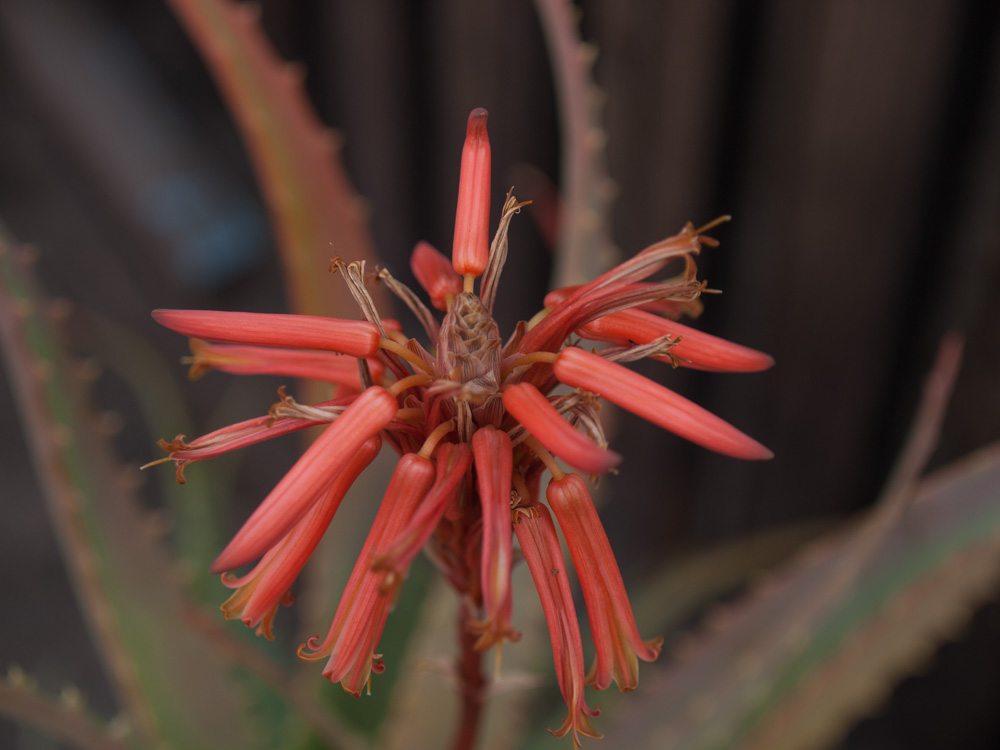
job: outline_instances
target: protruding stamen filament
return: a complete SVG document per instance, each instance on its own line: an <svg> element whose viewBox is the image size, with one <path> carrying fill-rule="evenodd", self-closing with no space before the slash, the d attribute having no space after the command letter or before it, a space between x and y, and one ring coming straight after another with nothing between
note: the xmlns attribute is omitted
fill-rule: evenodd
<svg viewBox="0 0 1000 750"><path fill-rule="evenodd" d="M400 379L386 389L394 396L397 396L404 391L410 388L418 387L431 381L433 378L426 374L419 373Z"/></svg>
<svg viewBox="0 0 1000 750"><path fill-rule="evenodd" d="M556 462L550 452L537 440L529 435L524 438L524 442L532 451L545 465L555 479L559 479L564 478L565 474Z"/></svg>
<svg viewBox="0 0 1000 750"><path fill-rule="evenodd" d="M379 342L379 347L391 352L404 359L411 364L429 374L434 375L434 368L426 362L418 355L405 346L387 338L382 338Z"/></svg>
<svg viewBox="0 0 1000 750"><path fill-rule="evenodd" d="M558 355L556 353L543 351L536 351L519 357L511 362L502 369L501 376L501 380L506 379L515 369L538 363L544 363L553 364L556 360Z"/></svg>
<svg viewBox="0 0 1000 750"><path fill-rule="evenodd" d="M455 429L455 420L449 420L440 425L432 431L425 441L419 452L420 455L426 458L430 458L438 443L449 433Z"/></svg>

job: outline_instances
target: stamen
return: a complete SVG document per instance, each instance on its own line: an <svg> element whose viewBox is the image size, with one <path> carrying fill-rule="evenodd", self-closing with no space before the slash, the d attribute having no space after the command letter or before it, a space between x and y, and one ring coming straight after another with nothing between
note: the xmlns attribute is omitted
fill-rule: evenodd
<svg viewBox="0 0 1000 750"><path fill-rule="evenodd" d="M173 459L171 455L167 456L147 463L141 466L139 470L144 470L149 467L157 465L171 461Z"/></svg>
<svg viewBox="0 0 1000 750"><path fill-rule="evenodd" d="M404 346L388 338L380 338L379 347L393 353L409 362L411 364L427 373L429 375L435 375L434 370L432 366L427 363L416 354Z"/></svg>
<svg viewBox="0 0 1000 750"><path fill-rule="evenodd" d="M412 408L404 408L397 411L396 417L402 421L414 423L419 423L423 419L425 412L423 408L419 407L414 407Z"/></svg>
<svg viewBox="0 0 1000 750"><path fill-rule="evenodd" d="M402 379L398 380L393 384L387 388L388 392L393 396L397 396L402 392L410 388L417 387L425 384L434 379L429 375L418 373Z"/></svg>
<svg viewBox="0 0 1000 750"><path fill-rule="evenodd" d="M545 465L552 475L555 480L560 480L564 478L565 474L558 465L553 457L533 436L527 435L523 441Z"/></svg>
<svg viewBox="0 0 1000 750"><path fill-rule="evenodd" d="M732 220L732 215L722 215L700 227L697 229L693 230L693 234L700 235L724 223L726 223Z"/></svg>
<svg viewBox="0 0 1000 750"><path fill-rule="evenodd" d="M455 429L455 420L450 420L443 423L433 430L424 443L419 452L420 457L430 458L438 443L449 433Z"/></svg>
<svg viewBox="0 0 1000 750"><path fill-rule="evenodd" d="M501 372L501 381L507 378L515 369L533 364L540 363L554 364L557 358L557 353L540 351L536 351L527 354L515 360L510 364L504 367Z"/></svg>
<svg viewBox="0 0 1000 750"><path fill-rule="evenodd" d="M527 323L527 329L530 331L536 325L553 312L551 307L546 307L535 314Z"/></svg>
<svg viewBox="0 0 1000 750"><path fill-rule="evenodd" d="M518 497L518 499L515 504L515 512L521 504L531 502L531 496L524 479L519 471L512 472L512 483L514 490ZM516 521L516 512L515 514L515 523Z"/></svg>

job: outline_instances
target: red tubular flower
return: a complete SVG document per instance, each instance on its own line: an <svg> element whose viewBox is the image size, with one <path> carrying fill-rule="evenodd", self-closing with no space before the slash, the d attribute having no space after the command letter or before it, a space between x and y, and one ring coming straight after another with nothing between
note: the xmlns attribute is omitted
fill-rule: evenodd
<svg viewBox="0 0 1000 750"><path fill-rule="evenodd" d="M448 310L450 299L463 292L463 278L456 273L450 260L428 243L421 241L416 244L410 260L411 271L429 297L434 307L440 310Z"/></svg>
<svg viewBox="0 0 1000 750"><path fill-rule="evenodd" d="M298 315L187 310L161 310L153 310L152 315L157 322L170 329L193 338L232 344L246 344L334 351L356 357L373 357L378 350L380 337L378 328L371 322Z"/></svg>
<svg viewBox="0 0 1000 750"><path fill-rule="evenodd" d="M374 570L391 571L397 578L413 560L436 529L446 510L460 492L473 458L471 449L465 444L442 443L434 452L437 474L434 485L423 502L406 527L388 548L386 552L375 561L373 566Z"/></svg>
<svg viewBox="0 0 1000 750"><path fill-rule="evenodd" d="M682 366L703 370L722 372L755 372L768 369L774 365L773 358L762 352L727 341L674 321L640 310L628 309L597 318L579 329L577 333L586 339L622 344L644 344L668 335L679 342L669 350L672 357L655 357L668 361L677 361Z"/></svg>
<svg viewBox="0 0 1000 750"><path fill-rule="evenodd" d="M587 681L603 689L614 679L623 691L636 688L638 660L655 659L661 642L641 640L609 543L580 476L564 475L554 457L595 476L616 467L621 457L608 449L598 413L600 397L710 449L741 458L770 458L770 451L710 413L622 365L643 357L669 357L694 368L751 371L769 367L770 357L649 314L697 314L701 304L695 255L715 241L690 224L585 284L552 293L542 310L504 339L492 315L508 250L508 225L524 204L508 194L493 243L489 244L490 154L485 109L471 112L462 157L452 260L420 242L411 258L412 271L444 317L440 319L414 293L383 268L377 278L407 306L427 334L426 346L404 334L397 320L382 317L367 289L363 263L332 262L360 307L364 322L293 315L157 310L153 317L176 332L215 343L194 342L194 372L214 368L240 374L266 372L346 384L337 400L306 406L283 394L268 414L186 441L183 435L161 445L176 464L180 482L184 465L314 425L328 426L258 507L211 566L217 573L260 559L247 576L223 579L236 589L223 609L270 638L274 616L349 486L383 441L401 456L325 639L312 638L298 650L304 660L327 659L323 674L356 696L384 666L376 650L393 600L415 555L423 547L461 599L460 665L456 671L464 710L459 744L469 744L485 685L477 652L519 637L512 623L511 571L515 530L542 604L552 641L556 672L569 714L555 734L597 737L583 693ZM585 674L579 630L553 521L538 497L544 471L554 473L546 495L564 533L581 582L597 650L593 670ZM595 354L567 345L578 335L617 345ZM670 265L679 269L670 279L655 280ZM553 397L560 382L578 390Z"/></svg>
<svg viewBox="0 0 1000 750"><path fill-rule="evenodd" d="M486 268L489 257L489 217L491 162L491 154L486 125L488 115L485 109L479 108L470 113L467 126L467 134L462 156L452 260L455 271L462 276L469 274L479 276Z"/></svg>
<svg viewBox="0 0 1000 750"><path fill-rule="evenodd" d="M552 369L559 381L571 387L584 388L649 421L702 446L733 457L747 459L769 459L774 455L762 445L714 415L679 395L618 364L575 347L569 347L561 351Z"/></svg>
<svg viewBox="0 0 1000 750"><path fill-rule="evenodd" d="M397 465L371 529L350 577L327 636L322 642L315 637L299 649L299 656L310 661L330 657L322 674L333 682L341 682L345 690L356 696L367 683L372 670L380 673L383 667L375 662L375 650L384 625L397 583L386 587L382 585L387 573L372 571L372 564L398 536L430 489L435 477L435 464L430 460L413 452L402 457Z"/></svg>
<svg viewBox="0 0 1000 750"><path fill-rule="evenodd" d="M598 739L602 736L592 726L590 719L599 715L600 710L587 708L584 695L584 661L580 633L562 554L552 521L547 509L539 504L515 509L515 529L520 547L527 563L540 600L550 635L557 678L562 695L568 707L567 717L557 730L548 730L558 737L562 737L571 731L575 748L580 746L579 735Z"/></svg>
<svg viewBox="0 0 1000 750"><path fill-rule="evenodd" d="M311 379L342 385L360 391L364 386L360 379L357 358L326 351L308 351L265 347L207 343L198 339L192 339L190 343L193 356L189 360L191 367L189 374L192 380L213 369L235 374L266 374ZM376 359L367 359L367 363L373 380L380 380L384 372L384 365Z"/></svg>
<svg viewBox="0 0 1000 750"><path fill-rule="evenodd" d="M474 434L472 444L476 469L477 488L482 512L482 531L481 580L484 620L476 626L481 635L476 648L484 650L508 640L517 640L520 636L511 626L512 596L510 586L512 558L512 532L510 520L512 461L512 444L506 433L491 427L482 427Z"/></svg>
<svg viewBox="0 0 1000 750"><path fill-rule="evenodd" d="M382 442L380 437L376 436L366 441L336 476L321 498L261 560L250 573L238 578L228 574L223 576L223 584L237 590L221 607L226 619L240 618L249 627L258 627L257 634L273 640L272 622L280 603L290 604L290 587L322 538L348 489L379 452Z"/></svg>
<svg viewBox="0 0 1000 750"><path fill-rule="evenodd" d="M615 557L584 482L578 475L571 474L549 481L546 496L565 538L583 593L596 651L595 662L586 680L598 689L606 689L613 678L621 691L633 691L638 683L638 658L651 663L660 655L663 638L645 641L640 637Z"/></svg>
<svg viewBox="0 0 1000 750"><path fill-rule="evenodd" d="M343 413L310 447L255 511L213 564L211 570L218 573L234 569L260 556L286 533L306 512L333 477L344 468L352 456L364 443L383 429L395 416L397 409L395 398L379 386L373 386L360 395Z"/></svg>
<svg viewBox="0 0 1000 750"><path fill-rule="evenodd" d="M621 457L616 453L596 444L569 425L543 395L531 383L521 383L507 387L503 393L503 404L508 412L542 443L544 447L574 467L591 474L602 474L620 463Z"/></svg>
<svg viewBox="0 0 1000 750"><path fill-rule="evenodd" d="M637 305L637 309L641 309L664 316L673 320L678 320L683 317L697 318L702 312L703 305L700 299L686 300L660 299L654 299ZM571 296L580 286L575 284L550 291L544 298L544 306L552 308ZM661 287L661 285L648 282L629 284L625 287L625 291L634 292L640 290L654 290Z"/></svg>

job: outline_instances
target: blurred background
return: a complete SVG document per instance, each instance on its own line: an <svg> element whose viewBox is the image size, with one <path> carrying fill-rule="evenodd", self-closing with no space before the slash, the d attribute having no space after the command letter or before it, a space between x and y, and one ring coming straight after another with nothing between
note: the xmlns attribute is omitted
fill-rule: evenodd
<svg viewBox="0 0 1000 750"><path fill-rule="evenodd" d="M597 50L592 73L602 93L606 165L616 193L608 215L610 235L623 258L683 227L732 213L734 221L711 232L722 244L699 258L700 275L724 294L707 297L699 328L773 354L778 365L764 374L732 375L643 368L774 449L775 461L748 465L711 454L619 414L608 437L627 462L604 484L606 525L627 582L670 558L783 524L849 515L872 503L898 452L940 337L950 329L965 334L965 361L933 465L956 459L1000 437L1000 3L954 0L700 1L578 2L582 38ZM172 366L186 353L186 341L153 325L148 311L159 306L282 312L286 303L273 237L243 146L202 62L166 5L158 0L0 0L0 218L16 238L38 247L37 271L50 292L75 304L69 326L81 356L107 357L109 330L123 330L155 347ZM367 208L381 261L409 284L408 254L419 239L449 250L466 114L479 105L490 111L495 217L510 185L521 200L541 200L560 179L561 134L554 76L535 6L525 0L399 2L267 2L262 3L264 26L281 55L304 65L306 86L322 119L342 135L344 162ZM111 715L114 706L77 611L39 496L9 388L0 387L2 505L0 567L4 572L0 668L15 662L55 689L65 681L81 686L96 711ZM1000 746L1000 607L980 610L961 642L943 648L923 675L905 681L879 717L859 724L843 748L988 748ZM266 411L279 381L214 375L182 388L198 421L150 436L124 382L107 370L95 383L95 402L118 415L120 458L131 467L156 458L155 437L192 436ZM514 220L497 315L504 332L539 309L553 266L545 225L524 214ZM270 444L237 472L241 519L294 460L298 445L290 440ZM2 722L0 747L45 747L41 740ZM180 364L159 375L183 382ZM342 281L330 277L330 294L344 294ZM148 506L162 502L150 481Z"/></svg>

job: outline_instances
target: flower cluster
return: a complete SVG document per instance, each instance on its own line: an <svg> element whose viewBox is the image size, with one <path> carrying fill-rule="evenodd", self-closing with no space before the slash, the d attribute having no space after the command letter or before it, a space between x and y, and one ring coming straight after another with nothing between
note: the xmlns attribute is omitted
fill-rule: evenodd
<svg viewBox="0 0 1000 750"><path fill-rule="evenodd" d="M550 292L543 310L502 339L492 313L507 249L507 227L522 205L508 194L492 245L488 234L491 160L484 109L470 114L462 161L452 258L421 242L412 255L412 271L443 320L385 269L376 277L409 306L425 329L429 347L405 336L396 322L381 318L369 294L363 264L333 260L365 317L358 321L295 315L162 310L152 313L160 324L192 338L192 374L210 369L314 378L336 384L336 399L313 405L300 404L283 392L269 413L187 442L182 436L163 444L182 482L184 465L314 425L329 425L257 508L211 566L234 592L221 609L270 639L278 605L291 603L291 586L330 523L349 487L387 442L401 456L326 636L312 638L298 650L302 659L327 661L322 674L357 696L384 667L377 647L392 602L412 560L424 548L462 599L468 636L480 652L519 638L512 617L511 577L515 535L536 587L550 631L557 678L569 715L554 734L597 737L583 687L635 689L639 662L656 660L663 640L640 637L616 561L583 478L611 471L622 459L607 447L598 414L601 398L709 449L743 459L769 459L769 450L709 412L623 365L646 356L684 367L721 371L756 371L773 364L769 356L689 328L675 320L700 305L694 258L710 238L690 225L584 285ZM555 523L561 530L580 584L597 654L591 669L585 669L582 640ZM678 273L663 281L648 280L670 264ZM596 351L576 343L582 339L610 344ZM237 578L231 571L257 560L251 571ZM544 472L552 474L541 500ZM556 458L580 473L565 472Z"/></svg>

